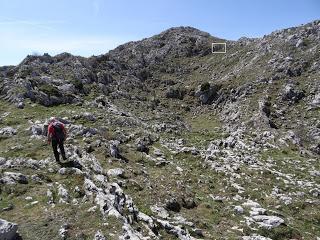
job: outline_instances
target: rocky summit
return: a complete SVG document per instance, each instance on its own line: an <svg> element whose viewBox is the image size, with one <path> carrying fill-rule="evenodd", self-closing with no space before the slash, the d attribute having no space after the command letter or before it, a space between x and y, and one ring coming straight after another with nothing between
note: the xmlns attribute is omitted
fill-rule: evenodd
<svg viewBox="0 0 320 240"><path fill-rule="evenodd" d="M223 40L191 27L176 27L140 41L126 43L103 55L86 58L64 53L57 55L27 56L18 66L0 66L0 239L185 239L320 239L320 27L320 20L300 26L276 31L261 38L241 38L237 41ZM48 121L53 115L65 124L68 134L65 144L67 159L59 164L55 161L51 147L46 141ZM226 43L226 53L212 52L212 43Z"/></svg>

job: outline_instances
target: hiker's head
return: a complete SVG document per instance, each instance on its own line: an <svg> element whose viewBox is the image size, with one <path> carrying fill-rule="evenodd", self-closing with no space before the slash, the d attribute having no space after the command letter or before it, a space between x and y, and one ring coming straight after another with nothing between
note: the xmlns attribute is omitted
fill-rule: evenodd
<svg viewBox="0 0 320 240"><path fill-rule="evenodd" d="M56 121L56 118L55 117L51 117L49 120L49 123L52 123Z"/></svg>

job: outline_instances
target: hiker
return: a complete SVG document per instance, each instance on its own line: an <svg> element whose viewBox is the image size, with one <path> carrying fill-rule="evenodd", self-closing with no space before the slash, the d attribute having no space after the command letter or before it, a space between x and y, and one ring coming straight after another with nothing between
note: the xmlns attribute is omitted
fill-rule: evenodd
<svg viewBox="0 0 320 240"><path fill-rule="evenodd" d="M58 163L60 163L59 155L57 147L59 146L60 152L62 156L63 160L65 160L67 159L65 155L64 145L64 141L66 138L66 130L63 123L62 123L55 118L53 117L51 117L49 121L48 130L48 144L52 143L52 146L55 158Z"/></svg>

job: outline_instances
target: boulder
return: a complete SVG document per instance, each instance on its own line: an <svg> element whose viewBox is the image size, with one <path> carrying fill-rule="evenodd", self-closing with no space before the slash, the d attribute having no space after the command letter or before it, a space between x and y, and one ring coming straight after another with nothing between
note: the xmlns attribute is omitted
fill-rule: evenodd
<svg viewBox="0 0 320 240"><path fill-rule="evenodd" d="M136 150L140 152L150 153L149 152L149 147L147 147L153 143L153 141L149 135L145 136L144 136L140 138L137 138L135 142L136 146Z"/></svg>
<svg viewBox="0 0 320 240"><path fill-rule="evenodd" d="M284 223L284 220L279 217L275 216L259 215L255 215L257 216L253 216L252 218L260 227L268 229L271 229L279 226L279 225Z"/></svg>
<svg viewBox="0 0 320 240"><path fill-rule="evenodd" d="M83 118L87 119L89 121L94 121L92 122L96 121L96 115L95 117L92 113L88 112L86 112L82 114Z"/></svg>
<svg viewBox="0 0 320 240"><path fill-rule="evenodd" d="M299 102L305 95L304 91L299 90L295 89L293 85L292 84L287 84L283 90L282 95L282 100L286 101Z"/></svg>
<svg viewBox="0 0 320 240"><path fill-rule="evenodd" d="M49 204L53 204L54 202L53 194L51 190L48 189L46 195L48 199L47 203Z"/></svg>
<svg viewBox="0 0 320 240"><path fill-rule="evenodd" d="M149 152L149 147L142 143L138 143L136 149L136 150L140 152L144 152L148 154Z"/></svg>
<svg viewBox="0 0 320 240"><path fill-rule="evenodd" d="M107 175L113 177L124 177L124 173L125 173L124 169L120 168L113 168L115 169L111 169L107 171Z"/></svg>
<svg viewBox="0 0 320 240"><path fill-rule="evenodd" d="M0 130L0 135L5 136L11 136L16 135L17 131L17 130L11 127L5 127L1 129Z"/></svg>
<svg viewBox="0 0 320 240"><path fill-rule="evenodd" d="M58 87L59 91L63 92L65 94L71 94L76 92L75 86L72 84L63 84L63 85Z"/></svg>
<svg viewBox="0 0 320 240"><path fill-rule="evenodd" d="M259 208L262 206L260 204L251 200L246 200L248 201L242 204L244 207L253 208Z"/></svg>
<svg viewBox="0 0 320 240"><path fill-rule="evenodd" d="M199 98L200 103L205 104L210 104L214 101L213 100L217 98L218 96L217 91L218 93L219 87L217 86L211 86L208 82L202 83L204 84L199 85L195 93L195 96Z"/></svg>
<svg viewBox="0 0 320 240"><path fill-rule="evenodd" d="M6 184L13 184L17 183L26 184L28 183L28 180L26 176L20 173L10 172L4 172L3 176L0 180L1 183Z"/></svg>
<svg viewBox="0 0 320 240"><path fill-rule="evenodd" d="M243 235L242 240L272 240L272 239L265 237L255 234L254 234L250 236L244 236Z"/></svg>
<svg viewBox="0 0 320 240"><path fill-rule="evenodd" d="M68 232L70 227L70 225L66 223L64 224L60 227L60 228L58 232L61 239L65 240L65 238L66 240L68 236Z"/></svg>
<svg viewBox="0 0 320 240"><path fill-rule="evenodd" d="M105 236L103 234L99 229L94 236L94 240L106 240Z"/></svg>
<svg viewBox="0 0 320 240"><path fill-rule="evenodd" d="M158 157L163 157L164 155L160 149L156 148L155 147L153 154Z"/></svg>
<svg viewBox="0 0 320 240"><path fill-rule="evenodd" d="M62 175L71 175L73 174L80 175L84 173L79 169L75 167L71 167L69 166L67 167L63 167L58 170L58 173Z"/></svg>
<svg viewBox="0 0 320 240"><path fill-rule="evenodd" d="M30 131L33 136L39 136L43 135L43 126L36 124L34 126L33 124L30 128Z"/></svg>
<svg viewBox="0 0 320 240"><path fill-rule="evenodd" d="M320 107L320 93L319 93L315 95L311 103L312 106L316 107Z"/></svg>
<svg viewBox="0 0 320 240"><path fill-rule="evenodd" d="M165 219L169 217L169 213L167 211L164 207L159 207L161 206L153 205L155 206L151 206L150 208L153 213L157 214L157 216L158 216Z"/></svg>
<svg viewBox="0 0 320 240"><path fill-rule="evenodd" d="M245 211L244 210L241 206L235 206L234 209L235 213L240 214L241 214Z"/></svg>
<svg viewBox="0 0 320 240"><path fill-rule="evenodd" d="M174 235L179 239L184 240L190 240L195 238L191 237L187 229L186 231L185 228L179 226L175 226L173 225L168 221L157 219L157 221L161 226L162 227L168 232Z"/></svg>
<svg viewBox="0 0 320 240"><path fill-rule="evenodd" d="M298 48L304 46L305 46L305 44L303 40L302 39L298 39L298 40L295 46Z"/></svg>
<svg viewBox="0 0 320 240"><path fill-rule="evenodd" d="M60 197L59 202L60 203L65 203L69 202L69 194L67 190L68 189L66 189L60 184L58 187L58 196Z"/></svg>
<svg viewBox="0 0 320 240"><path fill-rule="evenodd" d="M15 105L17 108L22 109L26 106L25 105L24 102L20 101L21 102L17 102Z"/></svg>
<svg viewBox="0 0 320 240"><path fill-rule="evenodd" d="M319 144L315 144L310 146L310 150L315 153L319 155L320 155L320 142Z"/></svg>
<svg viewBox="0 0 320 240"><path fill-rule="evenodd" d="M120 156L120 152L118 147L119 143L119 141L112 141L109 146L110 150L110 155L115 158L119 158Z"/></svg>
<svg viewBox="0 0 320 240"><path fill-rule="evenodd" d="M118 237L119 240L131 239L133 240L144 239L144 238L140 232L135 230L130 224L125 223L122 227L123 232L121 236Z"/></svg>
<svg viewBox="0 0 320 240"><path fill-rule="evenodd" d="M259 207L260 208L252 207L250 211L250 216L254 216L261 215L265 214L266 210L266 209Z"/></svg>
<svg viewBox="0 0 320 240"><path fill-rule="evenodd" d="M16 239L17 235L18 224L12 223L2 219L0 219L0 239L3 240L12 240Z"/></svg>

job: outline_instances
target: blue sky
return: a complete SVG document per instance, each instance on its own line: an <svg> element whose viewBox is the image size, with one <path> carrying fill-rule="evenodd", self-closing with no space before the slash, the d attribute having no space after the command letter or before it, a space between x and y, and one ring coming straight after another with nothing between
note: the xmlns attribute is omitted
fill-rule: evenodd
<svg viewBox="0 0 320 240"><path fill-rule="evenodd" d="M259 37L278 29L294 26L309 22L320 18L320 0L218 0L161 0L156 1L146 0L33 0L0 0L0 66L12 64L16 65L28 54L49 52L49 54L54 55L65 51L77 55L87 56L103 54L119 45L128 41L137 40L154 35L170 27L177 26L192 26L208 32L212 35L223 38L236 40L242 36L253 37Z"/></svg>

